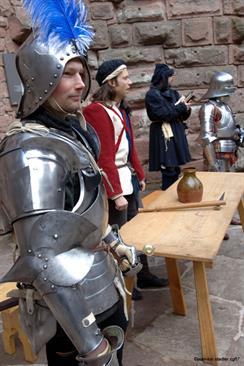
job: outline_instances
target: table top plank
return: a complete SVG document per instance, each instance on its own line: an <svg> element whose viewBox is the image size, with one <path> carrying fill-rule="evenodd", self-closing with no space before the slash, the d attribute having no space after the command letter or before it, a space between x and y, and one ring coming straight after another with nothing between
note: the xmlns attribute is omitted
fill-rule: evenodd
<svg viewBox="0 0 244 366"><path fill-rule="evenodd" d="M202 182L204 187L203 200L217 200L224 191L225 193L226 206L221 206L221 210L215 210L211 207L207 208L190 209L161 212L140 213L121 228L121 234L125 242L135 245L138 250L142 250L145 244L149 244L153 245L155 249L155 255L159 255L171 258L191 259L191 260L211 262L217 254L224 235L229 225L233 215L244 193L244 173L228 173L206 172L198 172L197 175ZM176 188L178 181L166 191L155 194L155 200L151 201L146 207L151 208L161 206L168 204L178 203Z"/></svg>

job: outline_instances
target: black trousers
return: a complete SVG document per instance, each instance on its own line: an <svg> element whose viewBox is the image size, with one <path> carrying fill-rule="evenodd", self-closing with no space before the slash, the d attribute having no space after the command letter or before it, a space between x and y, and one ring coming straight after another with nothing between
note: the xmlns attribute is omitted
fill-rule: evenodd
<svg viewBox="0 0 244 366"><path fill-rule="evenodd" d="M47 355L48 366L78 366L79 362L75 359L78 353L73 344L68 337L59 324L57 324L57 331L55 335L46 345L46 357ZM115 311L111 315L106 318L106 313L97 316L96 319L98 325L101 330L109 326L114 325L118 325L126 332L128 322L125 317L124 313L123 302L121 297L119 301L115 307ZM123 347L117 351L117 355L118 361L120 366L123 366L122 359ZM66 353L66 356L61 356L56 352Z"/></svg>
<svg viewBox="0 0 244 366"><path fill-rule="evenodd" d="M109 202L109 224L111 225L116 224L121 228L125 223L133 218L138 212L138 199L137 195L133 193L133 194L124 196L128 202L128 206L127 209L120 211L115 208L115 203L114 201L109 199L108 204Z"/></svg>
<svg viewBox="0 0 244 366"><path fill-rule="evenodd" d="M122 211L118 211L115 207L115 204L113 200L109 200L109 224L111 225L116 224L121 228L126 222L130 221L133 217L137 215L140 202L139 201L139 192L137 196L137 194L133 193L133 194L123 196L127 199L128 203L128 208ZM150 270L148 265L147 256L144 254L140 254L139 257L141 262L143 266L141 270L137 275L137 279L142 279L147 278L150 274L151 276Z"/></svg>

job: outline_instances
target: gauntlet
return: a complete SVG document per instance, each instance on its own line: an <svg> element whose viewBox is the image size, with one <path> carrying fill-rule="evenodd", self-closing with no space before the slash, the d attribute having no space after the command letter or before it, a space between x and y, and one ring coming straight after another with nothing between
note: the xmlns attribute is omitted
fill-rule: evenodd
<svg viewBox="0 0 244 366"><path fill-rule="evenodd" d="M133 276L141 270L142 266L137 256L136 248L123 242L123 240L119 233L118 229L118 225L113 225L111 228L109 225L108 229L110 229L109 233L105 236L103 240L106 244L110 246L111 251L115 257L118 261L120 268L124 275L129 276Z"/></svg>

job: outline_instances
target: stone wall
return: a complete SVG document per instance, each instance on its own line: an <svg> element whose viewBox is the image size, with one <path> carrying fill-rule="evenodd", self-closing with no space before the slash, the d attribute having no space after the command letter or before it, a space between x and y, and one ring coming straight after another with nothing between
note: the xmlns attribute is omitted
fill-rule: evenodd
<svg viewBox="0 0 244 366"><path fill-rule="evenodd" d="M235 95L231 97L231 105L236 115L236 119L244 126L244 105L243 101L244 85L244 0L90 0L86 0L89 10L89 18L95 30L95 42L89 53L89 62L93 79L97 68L102 61L112 58L123 58L129 66L130 75L133 85L128 97L133 109L133 121L137 145L141 159L146 169L148 158L148 130L149 122L146 115L144 105L144 97L149 85L155 63L164 62L176 69L175 87L184 94L193 89L197 98L189 121L188 139L195 165L201 168L202 154L201 147L198 141L199 125L198 115L199 105L199 100L206 90L211 76L214 71L223 70L232 74L237 88ZM28 22L22 8L20 0L0 0L0 52L11 52L15 51L28 32ZM14 109L10 104L3 66L3 62L1 57L0 62L0 137L14 116ZM157 179L157 175L148 174L149 180ZM96 89L96 82L92 81L92 90Z"/></svg>

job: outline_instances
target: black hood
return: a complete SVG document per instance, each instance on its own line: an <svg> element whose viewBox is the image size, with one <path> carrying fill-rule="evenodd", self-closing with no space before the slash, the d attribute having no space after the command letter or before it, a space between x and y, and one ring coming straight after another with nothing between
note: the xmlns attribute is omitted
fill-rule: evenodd
<svg viewBox="0 0 244 366"><path fill-rule="evenodd" d="M168 78L173 75L174 75L174 69L170 68L165 64L156 64L153 76L152 77L151 82L153 86L159 86L161 83L160 88L163 91L167 89L168 89Z"/></svg>

